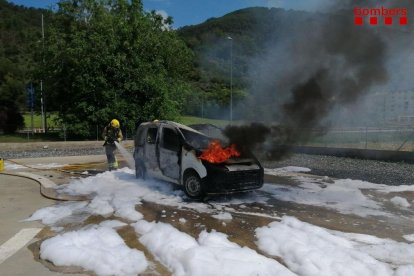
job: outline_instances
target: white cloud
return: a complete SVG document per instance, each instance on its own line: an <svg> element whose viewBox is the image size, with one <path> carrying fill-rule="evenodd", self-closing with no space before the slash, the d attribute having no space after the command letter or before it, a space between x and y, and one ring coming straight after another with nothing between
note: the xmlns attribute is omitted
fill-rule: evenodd
<svg viewBox="0 0 414 276"><path fill-rule="evenodd" d="M155 13L162 16L165 20L166 19L168 18L168 13L164 10L157 10Z"/></svg>

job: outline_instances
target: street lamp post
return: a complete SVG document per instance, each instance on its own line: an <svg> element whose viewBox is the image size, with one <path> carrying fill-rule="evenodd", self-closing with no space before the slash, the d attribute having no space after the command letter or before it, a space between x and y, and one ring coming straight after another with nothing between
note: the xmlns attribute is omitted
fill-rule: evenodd
<svg viewBox="0 0 414 276"><path fill-rule="evenodd" d="M202 93L201 100L201 115L203 119L204 117L204 93Z"/></svg>
<svg viewBox="0 0 414 276"><path fill-rule="evenodd" d="M42 125L43 133L46 133L47 125L46 111L45 107L43 91L43 80L40 80L41 99L41 109ZM41 21L42 37L42 66L43 66L45 62L44 53L44 42L45 38L44 27L44 18L42 13L41 17Z"/></svg>
<svg viewBox="0 0 414 276"><path fill-rule="evenodd" d="M233 41L232 37L228 36L227 39L230 40L231 45L230 54L230 122L234 121L233 120L233 94L232 90L233 84L233 47Z"/></svg>

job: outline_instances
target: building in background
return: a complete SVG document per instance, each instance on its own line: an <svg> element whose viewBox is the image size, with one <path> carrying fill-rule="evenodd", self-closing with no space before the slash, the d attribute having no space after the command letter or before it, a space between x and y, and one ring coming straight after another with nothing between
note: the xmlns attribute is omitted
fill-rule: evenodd
<svg viewBox="0 0 414 276"><path fill-rule="evenodd" d="M339 106L333 109L329 117L326 118L328 125L335 127L384 127L405 126L414 127L414 87L413 89L401 90L378 91L370 93L364 97L362 97L356 102L352 104Z"/></svg>
<svg viewBox="0 0 414 276"><path fill-rule="evenodd" d="M378 116L376 119L378 123L389 124L414 125L414 89L410 89L406 90L398 90L383 92L377 92L368 97L368 102L372 102L370 106L374 114L372 115Z"/></svg>

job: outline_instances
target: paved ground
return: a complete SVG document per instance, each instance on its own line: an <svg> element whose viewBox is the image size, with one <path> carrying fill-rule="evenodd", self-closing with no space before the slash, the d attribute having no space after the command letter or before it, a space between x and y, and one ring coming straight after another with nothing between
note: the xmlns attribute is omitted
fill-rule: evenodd
<svg viewBox="0 0 414 276"><path fill-rule="evenodd" d="M0 275L63 275L59 272L53 272L43 264L35 260L38 249L36 248L37 242L45 236L50 236L50 230L39 222L24 222L32 213L41 208L55 204L57 201L50 199L55 194L48 194L48 182L46 182L46 187L43 187L49 197L47 198L41 194L41 183L28 177L17 175L21 172L28 172L32 175L37 175L43 181L59 184L68 182L70 178L77 177L76 174L67 173L53 169L31 169L30 167L40 164L73 164L59 169L63 170L67 169L78 168L78 164L89 163L85 168L93 166L94 168L104 166L105 156L94 156L72 157L50 158L39 158L15 160L10 160L17 162L15 165L21 164L29 167L13 170L11 175L6 171L0 175L0 219L1 223L0 232Z"/></svg>
<svg viewBox="0 0 414 276"><path fill-rule="evenodd" d="M21 222L38 209L47 206L52 205L55 201L42 197L39 192L40 190L39 184L32 180L21 177L5 175L0 175L0 219L1 223L0 232L0 244L2 244L0 251L0 275L56 275L56 273L51 273L48 269L38 262L34 261L33 253L27 248L27 244L33 243L37 240L37 236L44 227L41 223L35 222ZM24 235L25 231L34 231L28 235ZM7 244L5 244L9 239L13 239Z"/></svg>
<svg viewBox="0 0 414 276"><path fill-rule="evenodd" d="M387 220L378 220L371 217L365 218L354 215L345 215L323 208L284 202L273 199L267 206L254 204L242 204L231 206L233 219L225 224L213 218L209 214L197 213L187 210L178 210L174 207L145 202L136 209L144 215L145 220L150 221L154 220L170 223L179 230L195 236L203 229L213 229L228 234L231 240L243 246L258 250L257 246L254 241L254 230L258 227L266 225L276 218L285 215L290 215L307 222L324 227L341 231L363 233L400 240L402 235L414 233L414 221L408 217L404 219L398 217ZM46 206L53 205L56 201L44 198L41 194L41 189L37 181L17 176L0 174L0 217L2 224L0 231L0 275L54 275L82 273L80 268L73 267L67 268L55 267L49 263L40 261L38 255L39 241L56 234L48 228L37 222L21 222L36 210ZM47 180L58 185L64 183L68 183L72 178L83 177L82 171L100 171L105 169L105 155L85 156L51 158L42 158L10 160L26 167L12 170L14 175L22 171L37 175L43 181ZM151 255L137 242L135 232L129 227L118 232L129 246L143 251L147 255ZM291 176L296 174L284 176L266 176L266 182L282 184L287 187L297 184ZM168 270L155 260L148 257L156 265L145 273L151 274L168 275ZM39 164L50 164L53 163L66 165L57 169L53 168L39 168ZM105 219L115 218L90 217L85 223L97 223ZM183 225L178 222L177 217L182 217L194 223L190 223ZM44 187L43 193L53 198L50 187ZM322 183L332 179L314 177ZM408 195L413 200L414 194ZM12 250L4 245L11 245Z"/></svg>

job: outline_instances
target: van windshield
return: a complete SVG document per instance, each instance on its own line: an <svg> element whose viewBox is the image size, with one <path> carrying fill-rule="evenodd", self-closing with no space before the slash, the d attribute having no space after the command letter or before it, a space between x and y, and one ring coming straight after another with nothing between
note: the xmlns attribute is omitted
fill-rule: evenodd
<svg viewBox="0 0 414 276"><path fill-rule="evenodd" d="M186 142L196 149L205 149L207 148L209 143L211 142L212 138L209 137L202 134L181 128L180 129L180 130L182 133Z"/></svg>

